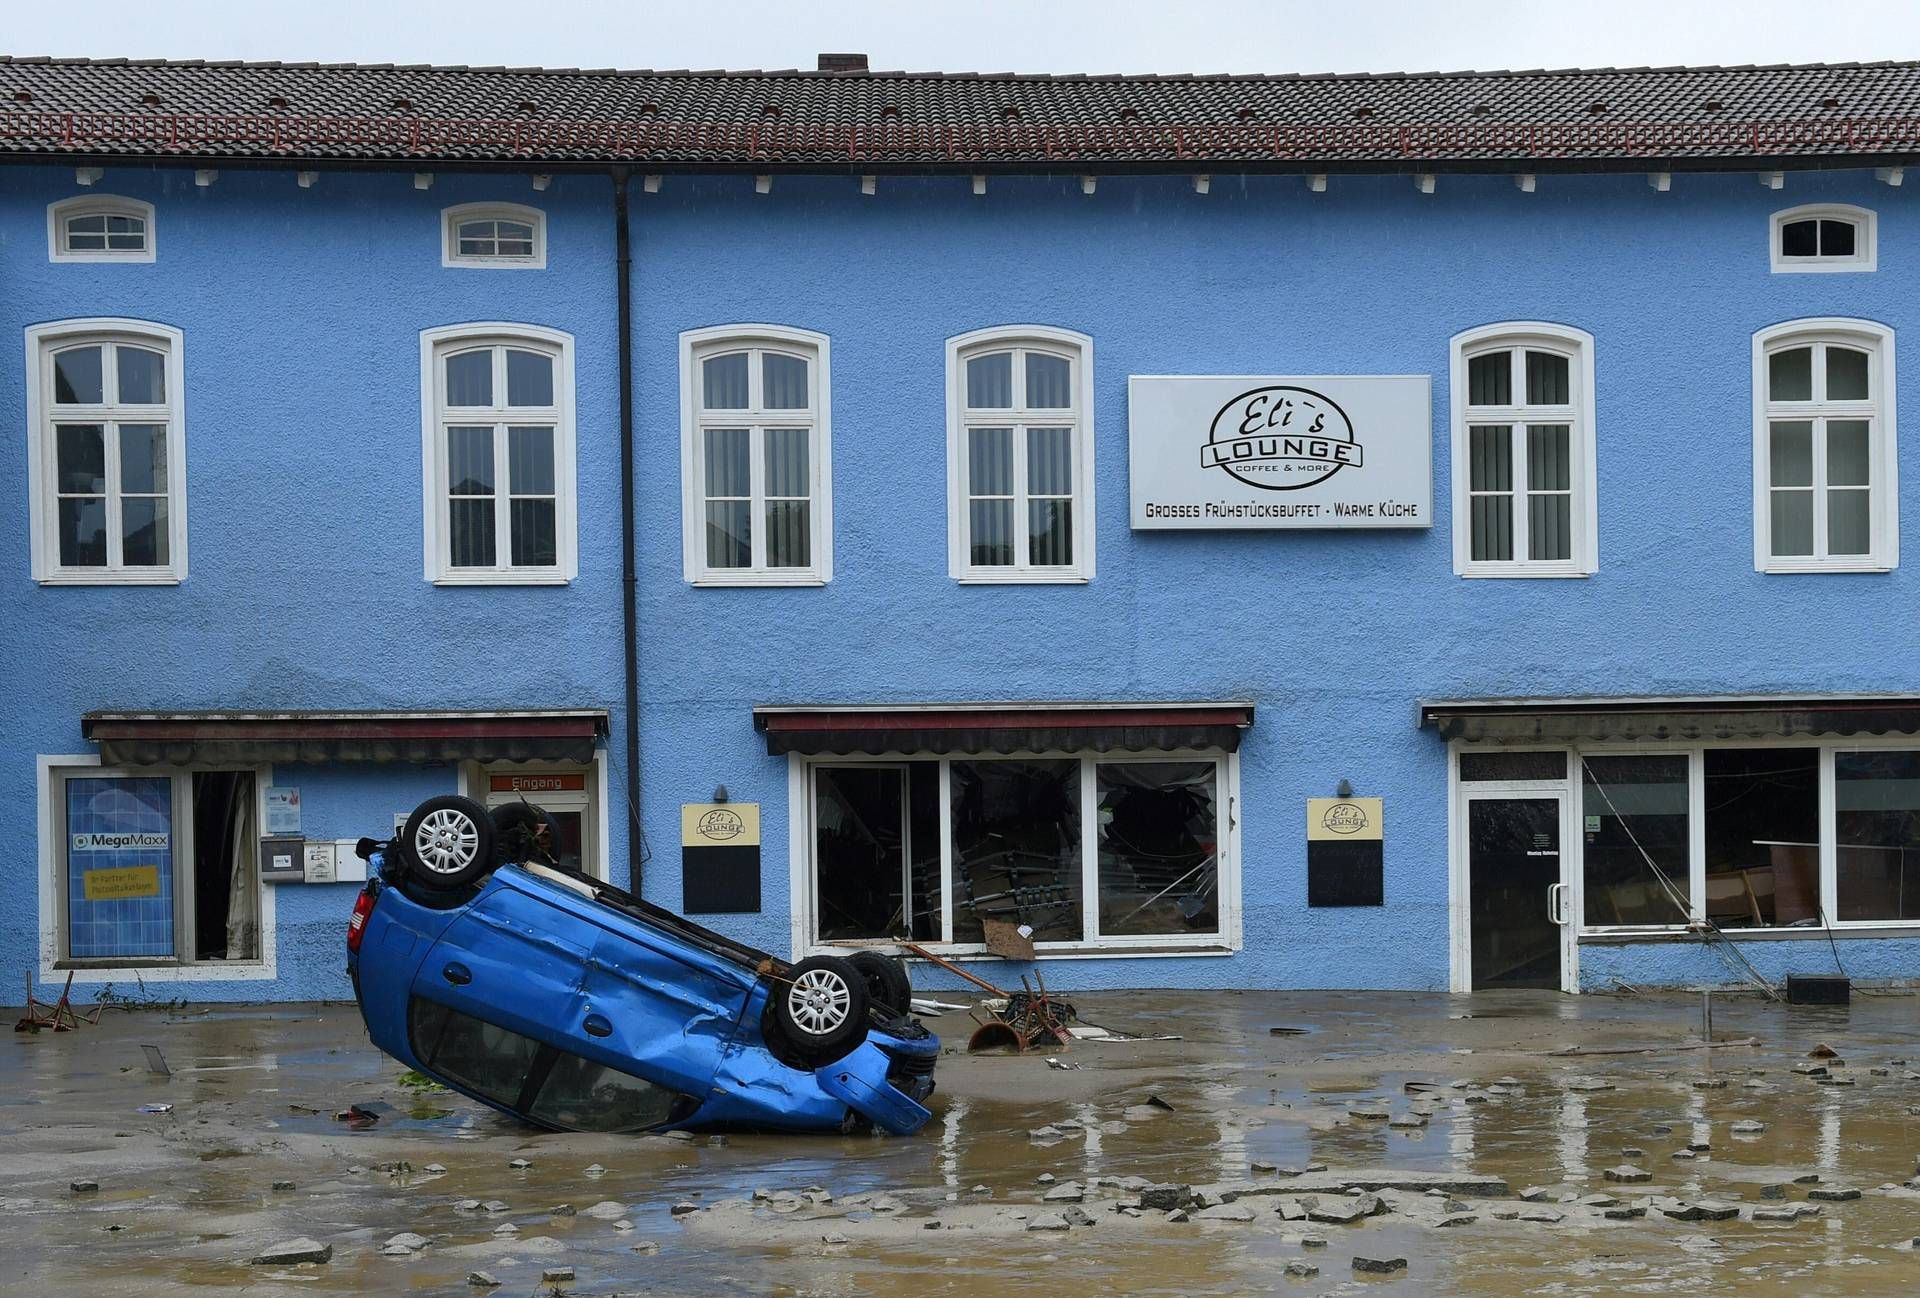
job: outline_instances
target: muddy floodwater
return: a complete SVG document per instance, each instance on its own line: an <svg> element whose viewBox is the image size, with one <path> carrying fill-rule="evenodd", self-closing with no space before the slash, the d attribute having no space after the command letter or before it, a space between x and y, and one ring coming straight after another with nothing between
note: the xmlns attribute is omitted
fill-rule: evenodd
<svg viewBox="0 0 1920 1298"><path fill-rule="evenodd" d="M931 1125L914 1139L730 1133L721 1138L559 1136L528 1130L454 1094L408 1089L398 1065L369 1047L351 1005L112 1014L73 1033L10 1034L0 1063L0 1292L27 1294L461 1294L1047 1295L1920 1295L1920 997L1858 994L1851 1008L1788 1007L1741 995L1714 998L1714 1048L1702 1048L1699 996L1152 993L1079 997L1082 1017L1120 1030L1179 1034L1180 1042L1081 1043L1052 1057L966 1057L966 1015L928 1019L946 1041ZM255 1265L254 1257L297 1237L332 1250L328 1261ZM149 1072L140 1045L159 1046L172 1076ZM332 1116L356 1104L379 1118L354 1128Z"/></svg>

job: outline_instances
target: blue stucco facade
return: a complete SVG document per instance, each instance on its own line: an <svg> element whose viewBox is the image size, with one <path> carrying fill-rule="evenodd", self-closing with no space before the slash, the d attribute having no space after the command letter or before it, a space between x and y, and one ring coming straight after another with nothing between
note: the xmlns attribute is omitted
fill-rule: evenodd
<svg viewBox="0 0 1920 1298"><path fill-rule="evenodd" d="M633 336L645 895L680 905L679 808L719 786L763 809L762 911L710 920L734 937L792 953L789 768L750 723L757 704L1250 699L1258 709L1238 759L1242 942L1233 954L1054 960L1049 985L1445 988L1449 981L1449 749L1414 720L1419 698L1920 692L1914 564L1875 574L1762 575L1753 553L1752 334L1780 321L1833 315L1919 329L1920 211L1866 171L1794 172L1778 193L1744 173L1681 175L1662 193L1639 175L1545 177L1527 194L1505 177L1444 176L1430 195L1400 176L1338 177L1320 194L1290 176L1217 177L1203 196L1182 177L1025 178L997 177L976 197L963 177L889 177L868 197L847 177L783 177L763 196L748 177L677 177L633 199ZM608 179L441 175L423 192L404 174L326 174L304 191L287 171L233 172L199 188L188 171L110 169L98 188L154 203L161 255L143 267L49 264L46 204L77 193L71 169L0 171L0 338L66 317L123 316L175 325L184 333L191 574L178 587L40 587L29 576L25 439L0 444L13 524L0 529L0 599L17 648L0 756L0 840L37 842L36 758L86 753L78 719L87 709L608 709L618 764L622 693L614 232ZM1396 531L1137 532L1128 527L1127 376L1139 374L1425 374L1433 376L1434 527ZM562 329L576 339L579 576L565 587L437 587L421 577L420 330L485 319ZM833 580L818 588L718 589L690 586L682 573L680 333L735 322L807 328L832 339ZM1091 336L1096 577L1082 585L963 585L948 575L945 340L984 327L1022 323ZM1454 574L1449 456L1449 338L1475 326L1525 319L1574 326L1594 336L1599 564L1593 576L1564 580L1466 580ZM1332 909L1306 905L1302 804L1342 782L1386 801L1385 905ZM340 944L352 886L282 886L276 899L277 977L179 984L194 999L344 996ZM312 837L374 833L423 794L453 787L451 769L400 766L301 770ZM1878 212L1878 270L1854 274L1771 274L1769 214L1811 201L1859 204ZM547 268L504 275L440 266L440 209L481 199L532 203L548 214ZM1737 975L1698 942L1583 945L1582 985L1728 982ZM1850 973L1895 981L1920 974L1920 938L1841 938ZM1808 937L1745 944L1768 974L1833 971L1828 944ZM19 906L0 914L0 968L35 964L40 917ZM632 848L617 772L603 855L623 882ZM0 353L0 404L21 426L27 378L19 345ZM41 862L20 850L0 870L29 896ZM1899 479L1920 484L1920 448L1906 440Z"/></svg>

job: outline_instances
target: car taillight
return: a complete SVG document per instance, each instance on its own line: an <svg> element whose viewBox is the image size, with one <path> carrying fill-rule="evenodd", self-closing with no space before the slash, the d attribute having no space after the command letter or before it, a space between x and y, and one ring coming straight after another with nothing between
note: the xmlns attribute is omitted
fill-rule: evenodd
<svg viewBox="0 0 1920 1298"><path fill-rule="evenodd" d="M376 894L370 890L363 890L357 899L350 919L347 937L347 948L350 953L358 953L364 934L365 926L376 902Z"/></svg>

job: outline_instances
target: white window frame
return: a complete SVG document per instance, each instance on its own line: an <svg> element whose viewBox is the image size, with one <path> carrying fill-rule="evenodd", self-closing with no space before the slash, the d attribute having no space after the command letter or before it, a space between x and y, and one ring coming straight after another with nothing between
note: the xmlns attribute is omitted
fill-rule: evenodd
<svg viewBox="0 0 1920 1298"><path fill-rule="evenodd" d="M113 317L92 317L32 325L25 330L28 449L30 556L32 577L42 585L173 585L184 581L188 572L184 335L178 328L153 322ZM110 438L106 453L109 563L103 567L62 567L58 541L56 423L99 423L110 427L122 422L167 425L169 561L166 565L127 567L115 558L124 541L119 532L120 501L118 443ZM125 343L164 353L165 406L56 405L53 399L53 353L73 347Z"/></svg>
<svg viewBox="0 0 1920 1298"><path fill-rule="evenodd" d="M547 215L537 208L520 204L497 202L479 202L446 207L441 213L442 267L493 270L542 270L547 266ZM459 251L458 227L462 222L487 219L523 222L532 226L532 255L502 255L464 254Z"/></svg>
<svg viewBox="0 0 1920 1298"><path fill-rule="evenodd" d="M680 334L681 462L684 579L691 585L705 587L817 587L832 579L833 505L831 439L831 340L827 334L802 328L768 324L739 324L693 329ZM704 428L749 427L753 564L744 568L714 568L707 563L705 524ZM810 566L775 568L765 566L764 430L768 427L788 428L811 425ZM711 357L741 351L778 353L808 362L811 401L807 410L762 410L760 403L762 367L749 361L749 407L741 410L705 411L701 364Z"/></svg>
<svg viewBox="0 0 1920 1298"><path fill-rule="evenodd" d="M179 814L183 805L191 809L191 767L104 767L98 753L74 755L36 755L38 871L38 980L46 984L65 979L70 971L75 985L195 982L257 982L277 979L277 888L256 880L260 898L258 959L247 961L175 961L117 965L69 962L64 956L66 937L66 851L56 830L66 823L60 799L64 777L171 777L175 785L175 916L189 914L192 906L192 816ZM255 778L256 824L265 825L265 790L272 785L272 767L222 767L204 769L252 769ZM176 945L183 931L176 919ZM183 875L179 868L182 859L189 864Z"/></svg>
<svg viewBox="0 0 1920 1298"><path fill-rule="evenodd" d="M571 333L525 323L483 322L422 330L420 340L423 476L424 576L436 585L561 585L577 577L577 497L575 440L575 347ZM555 431L556 563L549 567L514 567L509 550L496 550L497 565L491 569L455 568L451 564L446 445L440 429L447 422L469 424L552 424ZM486 345L541 352L553 358L554 407L508 408L503 375L496 369L494 407L457 408L462 417L456 417L444 406L444 356ZM497 527L507 514L508 480L504 473L496 473ZM496 457L504 455L503 439L496 439Z"/></svg>
<svg viewBox="0 0 1920 1298"><path fill-rule="evenodd" d="M1450 339L1451 458L1454 572L1465 578L1561 578L1590 576L1598 571L1597 445L1594 340L1590 333L1570 326L1538 321L1495 323L1464 331ZM1525 425L1563 422L1569 425L1570 508L1570 554L1566 560L1473 560L1469 424L1509 424L1515 443L1513 459L1513 527L1515 556L1525 556L1527 546ZM1521 405L1469 407L1469 361L1476 356L1505 349L1515 353L1513 391ZM1525 405L1524 354L1527 350L1550 352L1568 358L1572 400L1567 406L1539 407Z"/></svg>
<svg viewBox="0 0 1920 1298"><path fill-rule="evenodd" d="M1757 571L1771 574L1888 572L1899 565L1895 342L1893 329L1865 319L1822 317L1787 321L1756 331L1752 344L1754 563ZM1869 421L1870 517L1873 539L1869 554L1827 557L1819 553L1826 548L1826 446L1818 431L1830 417ZM1770 421L1777 418L1800 418L1814 423L1814 534L1816 553L1812 556L1774 556L1771 551L1771 472ZM1813 367L1815 401L1774 404L1769 398L1769 358L1774 352L1829 343L1866 351L1869 356L1869 401L1836 403L1824 401L1825 366L1817 356Z"/></svg>
<svg viewBox="0 0 1920 1298"><path fill-rule="evenodd" d="M47 208L49 261L57 263L104 263L145 264L155 262L157 257L157 227L152 203L112 194L86 194L54 202ZM66 221L70 218L97 214L116 215L139 218L144 221L145 235L144 246L136 251L70 249L67 243Z"/></svg>
<svg viewBox="0 0 1920 1298"><path fill-rule="evenodd" d="M1872 209L1846 204L1808 204L1774 212L1769 223L1769 252L1771 273L1824 273L1871 272L1877 270L1877 215ZM1804 220L1828 220L1845 221L1855 226L1855 252L1850 256L1787 257L1783 251L1783 234L1785 225Z"/></svg>
<svg viewBox="0 0 1920 1298"><path fill-rule="evenodd" d="M1082 584L1095 576L1094 411L1093 389L1094 345L1090 335L1062 328L1030 324L984 328L949 338L946 345L949 576L965 584ZM1015 428L1014 483L1016 557L1026 546L1026 456L1024 431L1028 426L1057 427L1071 424L1074 462L1073 530L1074 564L1065 566L974 566L970 560L966 430L974 426ZM1025 406L1024 368L1017 355L1013 375L1013 409L971 412L966 407L966 362L975 355L1000 351L1035 351L1067 359L1073 366L1073 408L1067 411L1051 410L1029 411Z"/></svg>
<svg viewBox="0 0 1920 1298"><path fill-rule="evenodd" d="M905 762L939 762L940 885L942 900L942 937L924 944L952 959L996 958L984 944L951 942L953 875L951 766L955 762L1069 760L1078 762L1081 816L1082 940L1035 942L1039 958L1148 958L1232 954L1243 947L1241 844L1240 753L1183 749L1151 752L1051 751L1001 754L898 753L806 756L790 753L788 788L791 941L795 960L811 954L843 954L850 948L894 945L888 941L817 942L819 908L814 860L814 772L819 768L897 766ZM1218 932L1205 934L1098 935L1099 823L1097 813L1097 766L1178 761L1211 762L1216 766Z"/></svg>

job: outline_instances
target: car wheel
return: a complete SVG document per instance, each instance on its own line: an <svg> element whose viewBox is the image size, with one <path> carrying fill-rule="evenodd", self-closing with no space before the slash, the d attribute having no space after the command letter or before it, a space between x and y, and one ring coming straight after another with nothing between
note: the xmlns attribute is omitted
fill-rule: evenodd
<svg viewBox="0 0 1920 1298"><path fill-rule="evenodd" d="M547 864L557 864L560 832L558 822L552 814L541 807L523 801L500 806L490 813L501 860L516 863L531 861Z"/></svg>
<svg viewBox="0 0 1920 1298"><path fill-rule="evenodd" d="M861 976L866 985L871 1004L898 1017L911 1013L911 984L904 962L877 952L860 950L847 960Z"/></svg>
<svg viewBox="0 0 1920 1298"><path fill-rule="evenodd" d="M458 795L440 795L423 801L408 818L400 836L400 852L407 867L401 880L409 895L427 904L444 904L484 878L496 865L497 838L491 817L477 801Z"/></svg>
<svg viewBox="0 0 1920 1298"><path fill-rule="evenodd" d="M816 955L791 966L784 978L777 981L771 1001L777 1026L788 1044L815 1068L841 1058L867 1036L870 1000L865 979L850 961L837 957Z"/></svg>

